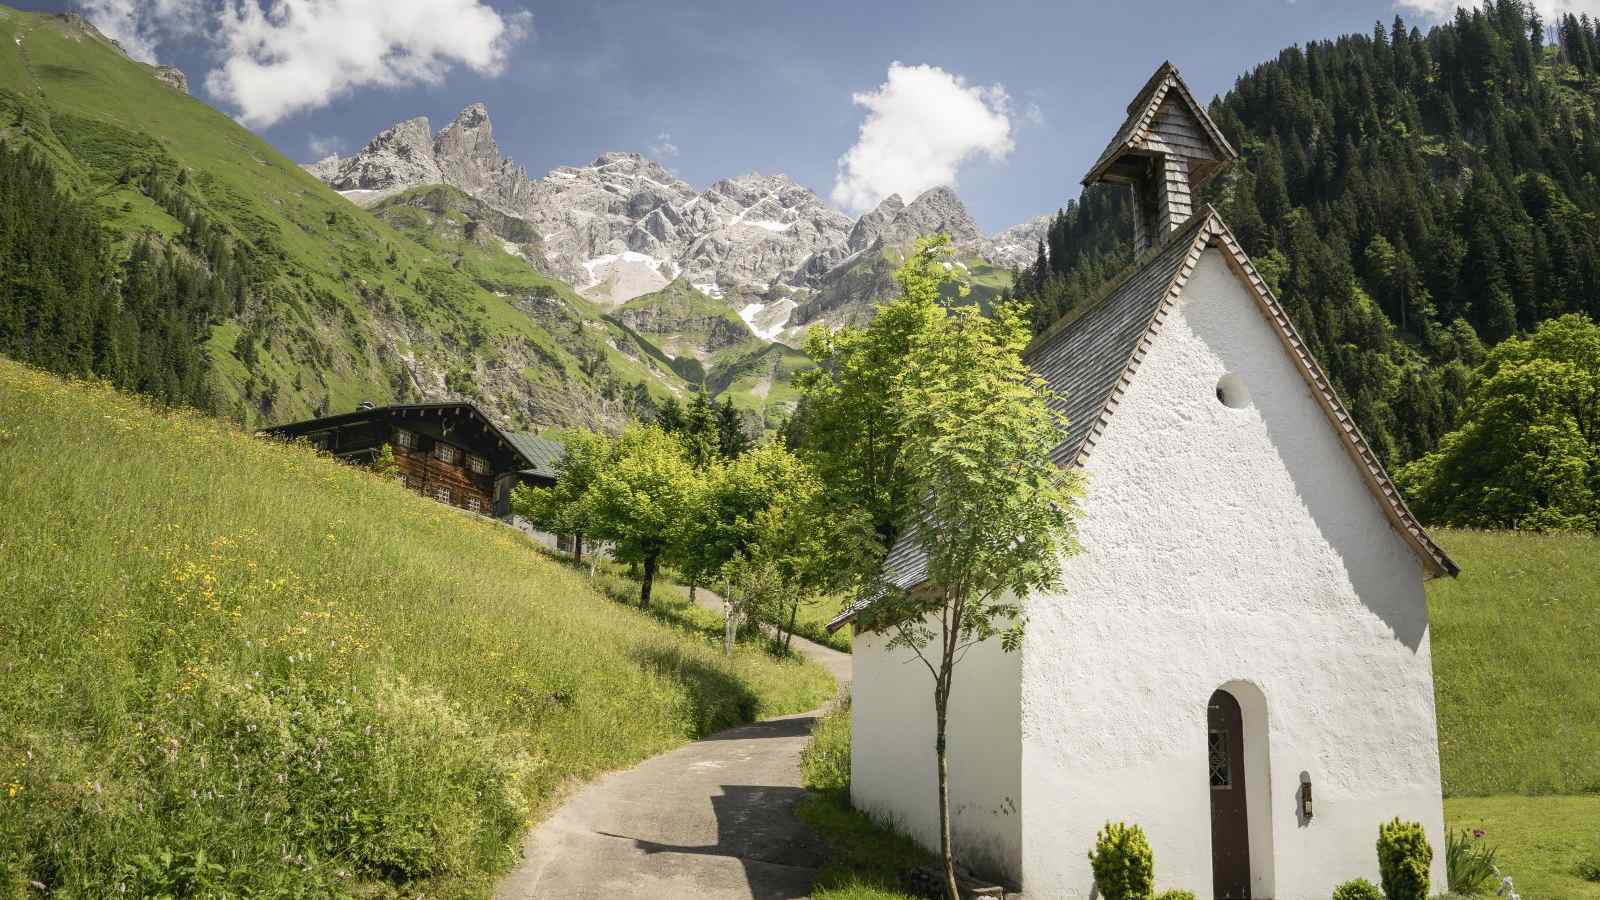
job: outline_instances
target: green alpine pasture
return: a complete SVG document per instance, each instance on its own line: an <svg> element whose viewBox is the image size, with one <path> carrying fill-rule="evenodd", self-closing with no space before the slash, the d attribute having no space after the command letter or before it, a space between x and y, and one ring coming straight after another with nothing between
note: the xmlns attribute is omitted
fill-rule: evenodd
<svg viewBox="0 0 1600 900"><path fill-rule="evenodd" d="M396 483L300 448L269 442L197 414L162 411L96 384L67 381L0 359L0 747L0 898L37 897L36 881L54 896L482 896L513 859L523 830L580 782L745 719L815 708L835 689L823 670L746 647L725 659L712 629L618 604L581 572L547 557L518 532L417 497Z"/></svg>

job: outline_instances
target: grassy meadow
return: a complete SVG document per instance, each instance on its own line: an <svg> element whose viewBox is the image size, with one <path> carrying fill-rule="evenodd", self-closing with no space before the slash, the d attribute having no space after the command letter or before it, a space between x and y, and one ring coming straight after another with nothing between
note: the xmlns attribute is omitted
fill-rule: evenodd
<svg viewBox="0 0 1600 900"><path fill-rule="evenodd" d="M1585 857L1600 863L1600 563L1600 537L1441 530L1434 535L1463 568L1460 578L1430 581L1428 595L1447 824L1452 828L1482 828L1524 900L1600 900L1600 883L1581 879L1575 869Z"/></svg>
<svg viewBox="0 0 1600 900"><path fill-rule="evenodd" d="M744 647L727 660L711 634L614 602L580 573L541 554L519 533L416 497L399 485L299 448L272 443L192 414L159 412L100 386L70 383L0 359L0 711L0 898L36 896L30 881L61 897L266 894L290 896L478 896L513 861L521 832L575 784L738 721L814 708L835 688L821 669Z"/></svg>
<svg viewBox="0 0 1600 900"><path fill-rule="evenodd" d="M1481 796L1489 794L1600 794L1600 539L1593 536L1447 531L1434 535L1463 568L1459 578L1430 581L1428 592L1444 787L1447 796Z"/></svg>

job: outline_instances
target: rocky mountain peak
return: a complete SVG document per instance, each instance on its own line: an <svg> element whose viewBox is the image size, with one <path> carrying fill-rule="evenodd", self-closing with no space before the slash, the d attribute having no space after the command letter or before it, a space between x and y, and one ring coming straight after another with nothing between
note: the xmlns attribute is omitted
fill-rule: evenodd
<svg viewBox="0 0 1600 900"><path fill-rule="evenodd" d="M458 187L470 195L481 198L495 207L514 214L526 200L531 189L525 171L503 156L493 136L493 128L485 103L475 102L462 110L452 122L433 138L433 152L444 182Z"/></svg>
<svg viewBox="0 0 1600 900"><path fill-rule="evenodd" d="M993 252L992 260L1008 268L1019 269L1033 264L1037 258L1038 242L1044 238L1054 217L1054 213L1045 213L1001 231L992 238Z"/></svg>
<svg viewBox="0 0 1600 900"><path fill-rule="evenodd" d="M784 333L790 313L806 294L855 277L849 274L865 252L876 246L903 246L923 234L946 231L964 253L986 257L993 249L953 190L935 187L908 203L899 195L888 196L874 209L854 221L788 175L750 172L716 182L700 192L657 162L633 151L605 151L587 165L557 167L537 181L500 152L486 105L473 102L437 135L421 116L389 127L352 158L328 158L305 168L359 200L432 182L453 186L503 214L517 219L540 238L542 270L569 282L592 299L613 307L679 280L714 298L726 298L765 338Z"/></svg>
<svg viewBox="0 0 1600 900"><path fill-rule="evenodd" d="M486 104L481 101L477 101L470 104L459 113L450 127L457 128L470 129L489 124L489 117Z"/></svg>
<svg viewBox="0 0 1600 900"><path fill-rule="evenodd" d="M984 235L955 191L947 186L939 186L922 193L893 220L891 242L914 240L916 236L941 232L949 234L954 244L961 249L976 251L982 249L987 242Z"/></svg>
<svg viewBox="0 0 1600 900"><path fill-rule="evenodd" d="M396 124L382 131L354 156L340 161L332 177L318 174L335 189L343 191L391 191L420 184L441 183L444 179L433 154L433 136L429 120L425 117L416 117ZM319 169L326 169L327 160L317 164Z"/></svg>

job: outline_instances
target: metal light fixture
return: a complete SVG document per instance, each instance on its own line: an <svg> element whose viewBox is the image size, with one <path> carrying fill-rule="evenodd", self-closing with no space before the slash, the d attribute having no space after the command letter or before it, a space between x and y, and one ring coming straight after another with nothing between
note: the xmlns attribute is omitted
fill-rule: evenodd
<svg viewBox="0 0 1600 900"><path fill-rule="evenodd" d="M1312 786L1310 781L1307 777L1300 785L1299 799L1303 816L1306 820L1310 820L1313 816Z"/></svg>

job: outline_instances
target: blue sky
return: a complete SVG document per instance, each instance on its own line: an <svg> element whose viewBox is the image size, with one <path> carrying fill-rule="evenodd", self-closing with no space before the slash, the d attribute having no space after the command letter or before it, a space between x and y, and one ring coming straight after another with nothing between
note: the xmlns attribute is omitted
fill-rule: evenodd
<svg viewBox="0 0 1600 900"><path fill-rule="evenodd" d="M861 129L870 111L856 96L882 99L877 163L859 159L850 191L833 195L846 208L892 186L953 178L980 225L990 232L1056 207L1078 193L1077 181L1119 123L1126 103L1163 58L1173 60L1202 98L1226 91L1235 77L1287 45L1369 29L1397 13L1393 0L1185 2L1037 2L818 0L802 4L752 0L550 2L487 0L286 0L287 10L344 8L297 34L283 16L260 16L254 0L88 0L51 3L22 1L24 8L86 11L143 53L184 68L197 95L248 123L291 157L307 162L329 148L348 154L395 120L426 114L438 129L470 101L486 101L502 148L537 177L555 165L586 163L605 150L636 150L656 158L698 188L743 171L784 172L828 198L840 177L840 158L867 140ZM415 18L374 39L359 24L378 6L390 13L418 4ZM916 111L956 94L969 100L973 118L925 122ZM926 75L921 107L910 79L897 91L880 91L895 61ZM929 143L927 164L913 173L885 171L898 165L908 141ZM1419 24L1451 7L1449 0L1410 0L1404 15Z"/></svg>

